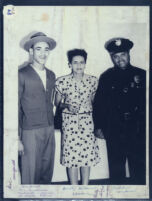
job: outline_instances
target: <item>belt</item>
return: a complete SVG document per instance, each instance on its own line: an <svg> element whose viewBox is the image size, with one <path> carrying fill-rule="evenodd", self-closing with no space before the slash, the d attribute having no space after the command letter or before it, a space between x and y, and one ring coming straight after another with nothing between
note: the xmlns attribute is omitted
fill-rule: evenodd
<svg viewBox="0 0 152 201"><path fill-rule="evenodd" d="M61 113L73 115L77 115L90 114L88 115L92 114L92 111L88 112L80 113L73 113L63 112Z"/></svg>
<svg viewBox="0 0 152 201"><path fill-rule="evenodd" d="M124 114L124 118L125 120L129 120L131 117L131 113L129 112L125 112Z"/></svg>

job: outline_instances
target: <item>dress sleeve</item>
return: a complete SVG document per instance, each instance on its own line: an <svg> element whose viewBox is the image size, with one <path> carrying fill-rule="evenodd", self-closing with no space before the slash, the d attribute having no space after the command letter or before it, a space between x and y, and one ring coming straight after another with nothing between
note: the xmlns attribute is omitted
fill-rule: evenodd
<svg viewBox="0 0 152 201"><path fill-rule="evenodd" d="M62 79L60 78L58 78L55 83L55 91L61 94L62 96L63 94L63 87L64 83Z"/></svg>
<svg viewBox="0 0 152 201"><path fill-rule="evenodd" d="M94 81L92 87L92 95L95 95L98 85L98 81L97 77L94 77Z"/></svg>

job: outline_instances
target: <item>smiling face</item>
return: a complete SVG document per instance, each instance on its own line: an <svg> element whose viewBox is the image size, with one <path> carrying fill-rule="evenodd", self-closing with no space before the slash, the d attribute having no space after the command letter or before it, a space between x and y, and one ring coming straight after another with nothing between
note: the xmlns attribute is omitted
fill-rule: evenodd
<svg viewBox="0 0 152 201"><path fill-rule="evenodd" d="M73 73L76 74L83 74L84 72L85 67L86 63L84 57L82 56L76 55L78 56L73 56L72 61L69 65L71 68Z"/></svg>
<svg viewBox="0 0 152 201"><path fill-rule="evenodd" d="M114 64L115 65L120 68L122 69L126 69L126 68L130 62L130 57L129 52L117 52L119 53L115 53L111 55L111 58Z"/></svg>
<svg viewBox="0 0 152 201"><path fill-rule="evenodd" d="M33 48L30 49L30 53L32 54L33 58L33 64L39 65L43 65L45 64L48 57L50 51L49 48L49 44L45 42L39 42L34 44Z"/></svg>

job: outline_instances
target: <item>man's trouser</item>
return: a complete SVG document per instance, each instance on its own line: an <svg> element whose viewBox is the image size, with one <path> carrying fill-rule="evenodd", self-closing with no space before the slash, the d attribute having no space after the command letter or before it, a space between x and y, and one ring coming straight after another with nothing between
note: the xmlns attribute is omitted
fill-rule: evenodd
<svg viewBox="0 0 152 201"><path fill-rule="evenodd" d="M53 174L54 164L55 147L54 126L50 126L48 127L29 130L23 130L22 135L22 142L24 146L24 155L22 156L21 163L21 183L24 184L48 184L51 182Z"/></svg>
<svg viewBox="0 0 152 201"><path fill-rule="evenodd" d="M126 179L126 170L125 166L126 162L126 159L128 159L130 178L128 181L129 182L128 184L144 185L145 183L146 169L145 171L146 165L146 161L145 144L143 143L139 143L136 141L134 141L134 144L130 138L130 142L128 139L128 142L108 141L107 144L108 157L110 176L110 180L111 184L126 184L127 180Z"/></svg>

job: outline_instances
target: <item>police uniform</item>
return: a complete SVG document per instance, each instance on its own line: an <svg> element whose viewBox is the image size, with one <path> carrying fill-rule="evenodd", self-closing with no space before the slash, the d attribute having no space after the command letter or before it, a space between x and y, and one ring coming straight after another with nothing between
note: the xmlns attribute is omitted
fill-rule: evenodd
<svg viewBox="0 0 152 201"><path fill-rule="evenodd" d="M93 114L95 129L102 129L107 145L109 168L110 178L111 184L127 184L128 181L130 185L131 184L145 184L145 164L146 156L145 135L146 103L146 75L145 71L139 68L133 66L129 63L126 68L127 69L122 69L117 66L110 68L106 71L100 76L98 88L95 97ZM127 39L119 38L108 41L105 46L108 51L112 54L117 52L121 52L128 51L133 47L133 43ZM127 182L125 178L126 173L125 168L126 159L128 159L130 178Z"/></svg>

